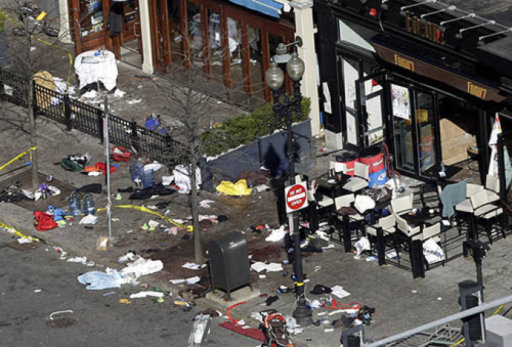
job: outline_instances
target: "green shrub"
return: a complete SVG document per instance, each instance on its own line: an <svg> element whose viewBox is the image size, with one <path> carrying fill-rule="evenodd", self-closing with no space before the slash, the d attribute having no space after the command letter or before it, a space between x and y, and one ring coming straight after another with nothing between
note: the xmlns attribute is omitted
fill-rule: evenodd
<svg viewBox="0 0 512 347"><path fill-rule="evenodd" d="M274 130L275 117L272 104L266 102L266 104L254 110L248 115L242 115L228 120L219 127L210 129L202 135L202 142L205 152L209 156L214 156L233 148L252 142L258 138L271 134ZM310 112L310 98L303 98L301 105L302 111L300 116L293 112L293 123L307 120ZM286 123L283 118L280 123L284 127Z"/></svg>

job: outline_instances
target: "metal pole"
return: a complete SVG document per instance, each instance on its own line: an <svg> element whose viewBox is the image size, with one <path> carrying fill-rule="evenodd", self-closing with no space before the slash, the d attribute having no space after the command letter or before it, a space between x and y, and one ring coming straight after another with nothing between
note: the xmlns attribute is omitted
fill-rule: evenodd
<svg viewBox="0 0 512 347"><path fill-rule="evenodd" d="M106 173L107 195L107 206L106 206L108 226L109 240L112 240L112 229L111 206L112 205L111 198L110 175L110 162L109 139L109 129L108 124L109 126L108 120L109 116L108 109L108 97L106 94L104 97L104 115L105 113L104 121L104 125L103 129L105 141L106 168Z"/></svg>
<svg viewBox="0 0 512 347"><path fill-rule="evenodd" d="M482 271L482 260L480 259L475 259L476 268L477 276L477 283L481 286L482 290L482 301L483 299L483 288L484 290Z"/></svg>
<svg viewBox="0 0 512 347"><path fill-rule="evenodd" d="M300 246L300 233L297 213L293 212L290 217L291 221L290 226L290 232L293 233L295 254L294 255L294 272L296 277L295 284L297 302L297 306L292 315L296 319L297 323L304 326L312 323L312 313L306 302L304 294L304 277L302 263L302 254ZM287 137L288 154L289 156L290 180L290 185L295 184L295 147L292 128L293 121L292 114L292 110L299 114L301 105L300 82L294 81L294 95L291 101L285 96L286 109Z"/></svg>
<svg viewBox="0 0 512 347"><path fill-rule="evenodd" d="M512 295L489 302L490 303L484 303L480 305L467 310L462 311L437 320L403 332L369 344L363 345L366 347L375 347L385 345L411 336L417 333L423 332L436 327L477 314L494 308L499 306L503 304L507 304L512 302Z"/></svg>
<svg viewBox="0 0 512 347"><path fill-rule="evenodd" d="M507 198L506 183L507 183L506 176L504 158L504 146L503 135L501 132L497 137L497 145L498 165L499 185L500 189L499 194L501 200L505 202Z"/></svg>

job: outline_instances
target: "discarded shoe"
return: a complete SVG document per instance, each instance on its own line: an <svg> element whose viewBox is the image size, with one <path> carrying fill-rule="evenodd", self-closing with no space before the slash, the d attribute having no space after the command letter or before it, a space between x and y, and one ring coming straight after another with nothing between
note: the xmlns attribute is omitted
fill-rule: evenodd
<svg viewBox="0 0 512 347"><path fill-rule="evenodd" d="M278 296L271 296L267 298L266 301L265 300L267 306L269 306L276 301L280 299L279 298Z"/></svg>
<svg viewBox="0 0 512 347"><path fill-rule="evenodd" d="M320 284L316 284L312 291L309 292L312 294L318 295L323 294L328 294L332 292L331 288L325 286Z"/></svg>

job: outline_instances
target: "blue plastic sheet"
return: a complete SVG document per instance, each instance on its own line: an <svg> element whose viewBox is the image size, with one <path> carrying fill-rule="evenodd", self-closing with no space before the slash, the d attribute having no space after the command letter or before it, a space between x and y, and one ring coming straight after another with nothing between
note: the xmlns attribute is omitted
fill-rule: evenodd
<svg viewBox="0 0 512 347"><path fill-rule="evenodd" d="M95 271L88 272L81 275L77 278L80 283L86 285L86 290L101 290L115 288L120 288L121 284L126 282L121 274L116 270L110 270L109 272L105 272Z"/></svg>

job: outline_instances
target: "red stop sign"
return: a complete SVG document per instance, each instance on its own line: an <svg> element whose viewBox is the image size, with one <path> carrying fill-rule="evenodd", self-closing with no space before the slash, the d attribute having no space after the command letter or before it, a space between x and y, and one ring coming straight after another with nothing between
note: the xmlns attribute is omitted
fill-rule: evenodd
<svg viewBox="0 0 512 347"><path fill-rule="evenodd" d="M286 195L286 202L287 212L291 212L299 210L307 206L307 193L306 189L305 184L295 184L287 188L285 193Z"/></svg>

